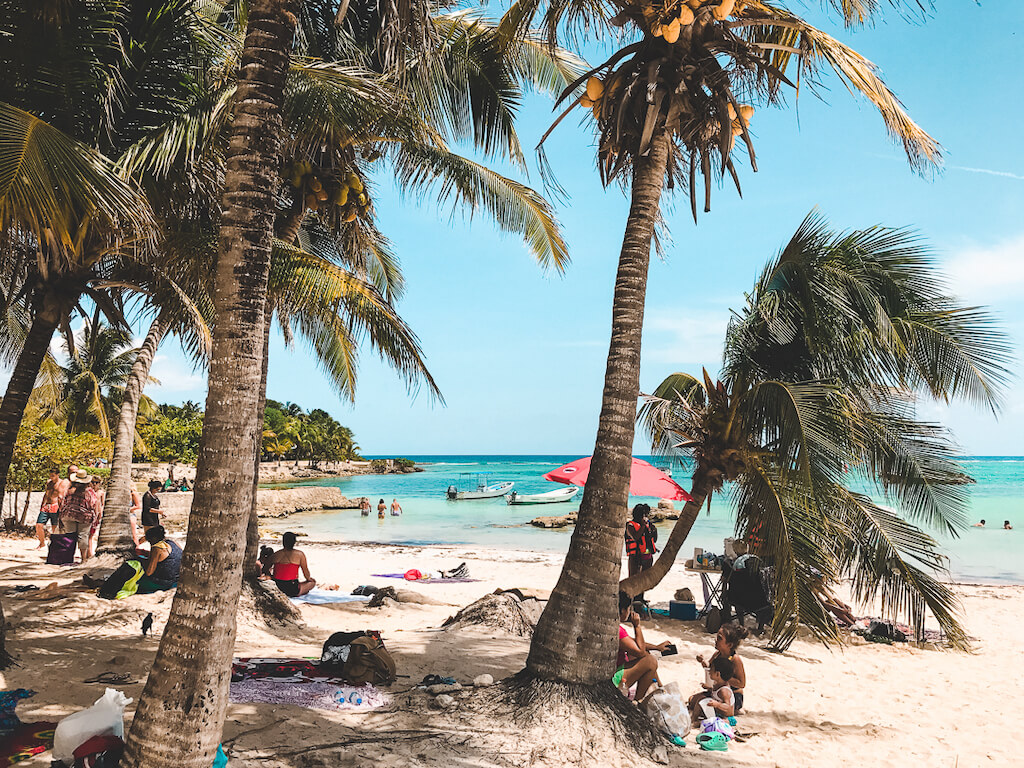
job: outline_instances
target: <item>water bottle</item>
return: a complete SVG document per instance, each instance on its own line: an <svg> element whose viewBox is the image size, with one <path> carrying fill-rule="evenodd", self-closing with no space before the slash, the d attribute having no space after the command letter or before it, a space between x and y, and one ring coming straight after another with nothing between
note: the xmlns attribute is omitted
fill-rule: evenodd
<svg viewBox="0 0 1024 768"><path fill-rule="evenodd" d="M362 697L355 690L348 696L348 703L353 704L358 706L362 704Z"/></svg>

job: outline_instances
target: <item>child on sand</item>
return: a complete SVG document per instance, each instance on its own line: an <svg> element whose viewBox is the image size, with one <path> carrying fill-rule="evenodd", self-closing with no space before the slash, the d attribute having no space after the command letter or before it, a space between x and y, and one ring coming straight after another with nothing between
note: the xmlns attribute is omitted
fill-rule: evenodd
<svg viewBox="0 0 1024 768"><path fill-rule="evenodd" d="M738 647L743 639L747 637L748 632L743 626L733 623L723 624L716 636L715 651L710 660L706 662L702 655L697 655L697 659L707 671L704 685L705 691L697 694L691 698L688 706L692 711L695 704L708 695L707 691L712 687L710 672L710 668L716 659L723 658L731 662L731 673L726 679L734 696L734 711L729 714L737 714L742 710L744 698L743 693L746 683L745 668L742 660L737 653Z"/></svg>
<svg viewBox="0 0 1024 768"><path fill-rule="evenodd" d="M724 656L718 656L712 659L708 667L708 673L711 683L708 691L699 698L691 699L690 709L692 726L696 728L700 726L701 721L715 717L727 718L736 714L735 695L728 681L733 678L735 671L735 664Z"/></svg>

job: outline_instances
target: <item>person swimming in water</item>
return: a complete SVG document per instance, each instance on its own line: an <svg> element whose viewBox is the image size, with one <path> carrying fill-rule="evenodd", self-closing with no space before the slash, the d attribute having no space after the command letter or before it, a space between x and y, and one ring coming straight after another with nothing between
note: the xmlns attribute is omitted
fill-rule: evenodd
<svg viewBox="0 0 1024 768"><path fill-rule="evenodd" d="M975 524L971 527L980 527L984 528L986 524L986 520L985 519L981 519L981 521Z"/></svg>
<svg viewBox="0 0 1024 768"><path fill-rule="evenodd" d="M1005 520L1004 522L1003 529L1006 530L1013 530L1012 525L1011 525L1009 520Z"/></svg>

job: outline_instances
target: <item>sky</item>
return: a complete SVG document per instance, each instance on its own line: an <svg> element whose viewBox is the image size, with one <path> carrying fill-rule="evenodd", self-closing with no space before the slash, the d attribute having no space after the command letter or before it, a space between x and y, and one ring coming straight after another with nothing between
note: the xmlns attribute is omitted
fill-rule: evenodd
<svg viewBox="0 0 1024 768"><path fill-rule="evenodd" d="M824 72L820 100L806 90L781 109L757 109L752 125L759 170L741 169L742 200L731 186L715 189L711 211L693 223L685 195L669 196L664 214L670 235L663 258L651 260L640 381L646 393L673 371L716 373L730 310L740 308L758 273L815 207L839 230L877 225L914 228L931 245L953 292L968 303L991 307L1019 351L1024 332L1024 159L1017 139L1024 116L1024 71L1018 66L1024 5L1016 0L944 1L927 21L905 19L893 13L874 26L849 32L823 18L815 0L790 6L873 60L913 117L943 145L944 168L926 179L913 173L870 104ZM595 169L592 127L569 118L555 129L546 150L567 198L555 205L573 259L563 274L541 269L516 237L501 234L482 211L470 217L426 200L402 198L384 171L373 182L378 222L400 256L408 287L398 309L418 335L445 403L410 394L397 376L366 349L362 355L355 403L342 402L324 378L300 338L291 350L277 333L272 342L268 397L326 409L352 429L365 455L476 454L588 454L593 450L609 336L612 287L629 203L619 188L602 189ZM949 425L966 453L974 455L1024 455L1024 382L1019 352L1000 417L965 405L921 404L920 415ZM152 374L162 382L147 391L158 402L204 401L206 385L172 341L161 348ZM553 119L550 100L533 95L523 104L519 134L532 162L527 184L541 185L530 150ZM597 46L584 52L596 64ZM648 448L639 437L634 452Z"/></svg>

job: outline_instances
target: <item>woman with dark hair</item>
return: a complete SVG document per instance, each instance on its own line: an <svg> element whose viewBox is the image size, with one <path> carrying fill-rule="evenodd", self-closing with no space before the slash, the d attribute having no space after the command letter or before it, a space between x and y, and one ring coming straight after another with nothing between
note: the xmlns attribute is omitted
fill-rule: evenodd
<svg viewBox="0 0 1024 768"><path fill-rule="evenodd" d="M308 593L316 584L315 580L311 578L305 554L295 548L297 537L294 532L286 532L282 538L282 549L274 553L269 559L269 566L270 574L280 590L289 597L296 597ZM301 569L304 580L300 581L298 577Z"/></svg>
<svg viewBox="0 0 1024 768"><path fill-rule="evenodd" d="M634 506L632 513L632 520L627 522L625 532L625 545L628 561L628 575L631 577L652 567L656 551L657 529L649 519L650 509L649 505L640 503ZM641 593L635 597L643 602L645 594Z"/></svg>
<svg viewBox="0 0 1024 768"><path fill-rule="evenodd" d="M632 685L636 683L635 701L641 701L657 676L658 660L649 652L654 650L664 653L672 646L666 641L659 644L650 644L645 641L640 617L632 608L634 598L623 592L619 592L620 621L617 662L617 670L611 681L627 692ZM624 625L631 624L633 628L632 638Z"/></svg>
<svg viewBox="0 0 1024 768"><path fill-rule="evenodd" d="M387 508L383 498L381 498L377 506L378 518L380 519L384 519Z"/></svg>
<svg viewBox="0 0 1024 768"><path fill-rule="evenodd" d="M145 562L144 575L138 580L137 594L145 594L175 588L180 575L182 549L177 543L167 538L164 526L156 525L145 530L145 539L150 545L150 553Z"/></svg>

